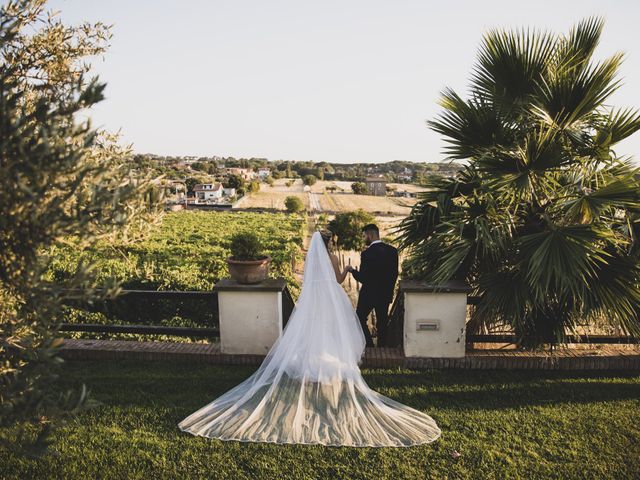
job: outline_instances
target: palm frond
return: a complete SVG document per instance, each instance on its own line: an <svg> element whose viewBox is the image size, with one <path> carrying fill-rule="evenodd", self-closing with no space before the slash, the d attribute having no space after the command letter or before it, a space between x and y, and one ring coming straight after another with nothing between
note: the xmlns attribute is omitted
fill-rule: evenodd
<svg viewBox="0 0 640 480"><path fill-rule="evenodd" d="M623 55L619 53L596 65L579 69L570 68L554 70L543 79L540 91L530 111L536 115L547 125L561 129L569 127L588 116L595 110L601 108L605 100L619 88L620 82L616 77Z"/></svg>
<svg viewBox="0 0 640 480"><path fill-rule="evenodd" d="M523 139L523 144L518 146L511 150L492 150L486 155L479 157L475 162L481 171L495 175L535 172L543 172L548 170L558 169L571 161L572 157L563 147L556 130L544 128L543 129L530 131Z"/></svg>
<svg viewBox="0 0 640 480"><path fill-rule="evenodd" d="M584 291L580 297L583 303L583 310L585 315L598 315L605 318L611 323L620 327L629 335L640 335L640 324L637 320L639 314L638 307L640 303L640 269L636 260L620 255L616 255L609 258L605 264L598 265L593 280L584 286Z"/></svg>
<svg viewBox="0 0 640 480"><path fill-rule="evenodd" d="M475 157L485 149L495 144L504 145L510 144L513 139L513 133L510 127L504 124L496 110L488 103L481 101L464 101L452 89L446 89L442 94L440 103L445 109L435 120L426 122L431 129L443 135L447 144L445 151L449 159L463 159Z"/></svg>
<svg viewBox="0 0 640 480"><path fill-rule="evenodd" d="M633 177L616 178L615 180L593 191L583 190L580 196L559 203L559 207L565 209L567 220L582 223L589 223L595 221L607 209L617 208L622 209L628 208L633 209L640 209L640 182Z"/></svg>
<svg viewBox="0 0 640 480"><path fill-rule="evenodd" d="M427 279L436 284L441 284L454 278L461 279L465 278L468 269L462 268L472 259L474 248L473 241L453 235L449 237L452 241L445 241L446 248L441 251L440 257L434 269L427 273Z"/></svg>
<svg viewBox="0 0 640 480"><path fill-rule="evenodd" d="M531 96L536 92L543 74L548 67L548 63L555 46L555 40L553 35L537 31L523 30L508 31L492 30L484 36L480 49L477 62L472 75L472 88L475 93L489 99L502 111L510 112L512 108L526 104Z"/></svg>
<svg viewBox="0 0 640 480"><path fill-rule="evenodd" d="M439 176L428 176L424 185L428 189L418 195L419 200L413 207L410 213L392 232L399 244L400 249L406 249L411 245L422 242L435 231L435 227L455 209L458 208L454 200L472 194L474 190L480 188L480 181L473 169L467 166L460 171L455 178L446 178Z"/></svg>
<svg viewBox="0 0 640 480"><path fill-rule="evenodd" d="M640 130L640 110L628 108L613 110L604 118L602 123L597 127L597 131L593 138L593 144L597 147L609 150L614 145Z"/></svg>
<svg viewBox="0 0 640 480"><path fill-rule="evenodd" d="M544 301L549 292L567 294L580 295L583 285L588 284L596 275L596 268L605 263L610 255L601 247L603 238L608 234L594 225L569 225L567 226L553 226L544 232L523 236L519 239L520 253L522 260L522 267L525 271L533 294L538 301Z"/></svg>
<svg viewBox="0 0 640 480"><path fill-rule="evenodd" d="M396 239L399 243L399 248L402 250L426 240L433 232L440 221L441 215L439 207L428 202L420 201L413 206L409 215L403 219L393 232ZM444 204L447 200L442 198Z"/></svg>
<svg viewBox="0 0 640 480"><path fill-rule="evenodd" d="M477 290L473 293L481 298L477 306L472 310L470 323L478 332L483 325L486 329L496 326L513 326L518 324L524 313L531 309L530 289L526 279L519 269L507 266L490 269L483 269L477 279Z"/></svg>
<svg viewBox="0 0 640 480"><path fill-rule="evenodd" d="M564 36L559 39L555 55L555 67L562 69L578 69L583 68L588 64L592 57L595 50L599 43L604 27L604 20L600 17L590 17L581 21L571 29L568 35Z"/></svg>

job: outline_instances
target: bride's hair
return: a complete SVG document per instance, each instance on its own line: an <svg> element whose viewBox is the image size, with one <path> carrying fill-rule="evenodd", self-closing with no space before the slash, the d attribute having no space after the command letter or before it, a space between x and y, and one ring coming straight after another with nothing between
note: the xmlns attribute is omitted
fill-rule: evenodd
<svg viewBox="0 0 640 480"><path fill-rule="evenodd" d="M329 251L330 243L333 237L333 233L331 231L327 230L322 230L324 231L320 231L321 236L324 243L327 249Z"/></svg>

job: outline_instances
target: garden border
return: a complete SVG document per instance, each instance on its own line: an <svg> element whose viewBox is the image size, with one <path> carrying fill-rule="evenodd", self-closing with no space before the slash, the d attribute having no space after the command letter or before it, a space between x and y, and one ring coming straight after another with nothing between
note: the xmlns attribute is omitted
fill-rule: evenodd
<svg viewBox="0 0 640 480"><path fill-rule="evenodd" d="M625 348L612 346L595 349L576 349L568 348L558 349L552 352L544 351L533 352L514 350L469 350L464 358L406 358L400 348L367 348L363 357L361 366L367 368L396 368L400 367L419 369L516 369L539 370L627 370L640 371L640 346L629 346ZM221 353L219 343L153 342L143 342L118 340L65 339L59 354L66 360L105 360L180 361L221 365L243 365L258 366L265 358L260 355L233 355Z"/></svg>

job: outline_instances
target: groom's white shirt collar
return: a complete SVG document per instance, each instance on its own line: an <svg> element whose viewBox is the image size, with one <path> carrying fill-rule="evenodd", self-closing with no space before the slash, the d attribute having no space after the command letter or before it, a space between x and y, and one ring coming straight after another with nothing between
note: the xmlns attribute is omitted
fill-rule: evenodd
<svg viewBox="0 0 640 480"><path fill-rule="evenodd" d="M382 243L382 241L380 240L374 240L376 241L372 241L369 246L370 246L377 243Z"/></svg>

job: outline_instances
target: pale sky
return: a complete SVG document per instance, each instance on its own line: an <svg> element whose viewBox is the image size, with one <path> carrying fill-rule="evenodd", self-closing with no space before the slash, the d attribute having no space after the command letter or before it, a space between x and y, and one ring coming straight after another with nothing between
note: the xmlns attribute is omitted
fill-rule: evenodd
<svg viewBox="0 0 640 480"><path fill-rule="evenodd" d="M443 140L424 124L440 110L436 103L440 92L447 85L464 94L482 35L488 28L536 27L565 33L578 20L591 15L605 16L606 26L597 55L600 59L620 50L628 53L621 72L625 85L610 99L612 105L640 107L640 2L628 0L445 1L377 0L215 0L207 1L185 0L52 0L48 6L60 10L64 22L99 21L114 25L112 45L104 60L94 61L95 71L107 83L106 98L92 113L94 125L122 131L124 141L133 144L135 152L174 155L226 156L339 162L442 161ZM640 157L640 133L620 146L619 153Z"/></svg>

